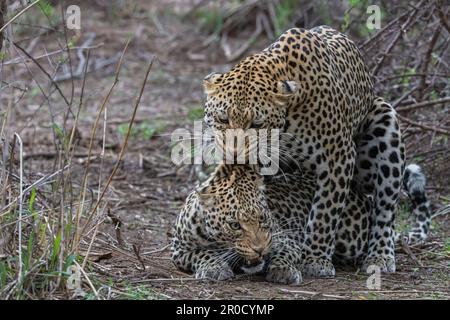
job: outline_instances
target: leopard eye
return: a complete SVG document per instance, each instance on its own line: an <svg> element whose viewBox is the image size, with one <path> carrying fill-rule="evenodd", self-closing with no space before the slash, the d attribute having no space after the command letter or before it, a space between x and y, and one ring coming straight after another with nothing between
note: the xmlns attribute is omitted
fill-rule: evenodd
<svg viewBox="0 0 450 320"><path fill-rule="evenodd" d="M257 119L259 120L255 120L251 123L250 128L253 129L258 129L263 127L264 123L265 122L261 119Z"/></svg>
<svg viewBox="0 0 450 320"><path fill-rule="evenodd" d="M241 227L239 222L238 222L233 221L229 223L230 228L233 230L239 230Z"/></svg>
<svg viewBox="0 0 450 320"><path fill-rule="evenodd" d="M230 123L229 122L229 119L227 115L219 115L217 119L219 123L226 124Z"/></svg>

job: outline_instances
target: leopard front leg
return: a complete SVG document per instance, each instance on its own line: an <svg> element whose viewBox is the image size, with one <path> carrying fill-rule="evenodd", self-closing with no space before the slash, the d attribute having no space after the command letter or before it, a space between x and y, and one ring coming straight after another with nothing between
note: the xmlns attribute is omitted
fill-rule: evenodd
<svg viewBox="0 0 450 320"><path fill-rule="evenodd" d="M301 248L298 241L294 241L283 236L280 240L280 236L272 247L272 253L268 261L266 272L266 280L270 282L296 285L302 283L302 275L300 270L301 266Z"/></svg>
<svg viewBox="0 0 450 320"><path fill-rule="evenodd" d="M172 260L177 267L181 269L195 274L195 278L199 279L224 280L228 280L234 277L234 273L232 267L233 264L238 255L230 250L224 250L220 249L216 250L192 249L192 250L181 247L176 247L172 252Z"/></svg>
<svg viewBox="0 0 450 320"><path fill-rule="evenodd" d="M306 231L304 244L303 267L302 271L304 275L314 277L329 277L335 275L335 269L331 260L334 252L336 231L341 214L346 204L346 198L349 192L350 182L353 175L353 170L356 152L352 140L346 146L329 157L322 157L321 163L317 168L317 181L316 190L306 227ZM323 159L328 160L323 162Z"/></svg>

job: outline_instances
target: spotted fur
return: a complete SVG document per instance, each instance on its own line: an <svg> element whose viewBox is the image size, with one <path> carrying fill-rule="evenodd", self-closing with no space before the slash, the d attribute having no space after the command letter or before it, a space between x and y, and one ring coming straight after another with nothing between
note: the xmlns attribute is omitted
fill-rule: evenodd
<svg viewBox="0 0 450 320"><path fill-rule="evenodd" d="M174 237L172 241L172 259L177 267L189 272L194 272L197 278L209 278L219 280L231 279L238 272L253 273L265 273L267 281L281 283L300 283L302 279L302 270L305 270L305 258L314 247L304 247L304 240L307 220L314 194L313 174L299 172L262 179L252 167L243 165L220 165L206 182L188 196L185 204L176 221ZM367 256L370 231L373 224L371 220L372 202L370 197L351 188L344 211L337 228L334 257L336 261L357 263ZM423 175L416 170L405 179L408 193L412 191L412 197L417 200L417 207L426 204L427 200L422 187ZM429 229L422 229L422 238L426 237ZM416 214L417 224L422 222L420 216ZM430 218L429 213L425 213L426 218Z"/></svg>
<svg viewBox="0 0 450 320"><path fill-rule="evenodd" d="M245 58L228 72L221 74L214 73L205 78L204 86L207 97L205 105L205 122L207 126L222 131L230 128L251 129L278 129L282 130L280 148L282 170L299 167L314 174L314 195L306 226L305 246L312 248L306 258L305 274L315 276L331 276L335 273L331 258L335 250L336 233L351 185L373 197L372 216L375 226L369 232L369 252L365 265L376 264L385 272L395 272L394 237L393 226L395 208L401 186L401 178L403 174L404 151L397 118L394 109L381 99L375 99L371 77L356 45L346 36L326 26L322 26L308 30L295 28L287 31L265 50Z"/></svg>
<svg viewBox="0 0 450 320"><path fill-rule="evenodd" d="M425 188L426 182L426 178L419 166L414 164L410 164L406 168L403 181L404 189L411 200L414 219L414 224L409 233L402 239L408 243L424 242L427 238L429 233L431 221L431 212L430 203L427 198Z"/></svg>

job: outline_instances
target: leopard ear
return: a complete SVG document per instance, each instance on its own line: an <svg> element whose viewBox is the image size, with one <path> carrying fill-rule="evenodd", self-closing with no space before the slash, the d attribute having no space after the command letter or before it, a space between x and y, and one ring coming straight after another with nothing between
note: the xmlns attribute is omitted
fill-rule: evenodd
<svg viewBox="0 0 450 320"><path fill-rule="evenodd" d="M284 80L278 82L278 92L284 95L289 95L289 96L294 94L298 91L299 87L299 84L295 81L290 81Z"/></svg>
<svg viewBox="0 0 450 320"><path fill-rule="evenodd" d="M253 169L256 173L256 178L255 180L256 186L260 191L264 191L266 188L266 182L264 178L265 176L261 174L260 169L255 166L252 166L252 171Z"/></svg>
<svg viewBox="0 0 450 320"><path fill-rule="evenodd" d="M200 198L205 199L210 197L217 193L220 186L221 189L226 188L232 185L235 181L235 177L233 169L231 165L220 164L206 181L199 185L196 189L196 191Z"/></svg>
<svg viewBox="0 0 450 320"><path fill-rule="evenodd" d="M220 81L219 77L222 75L214 72L208 75L203 79L203 83L204 91L207 95L211 95L216 91L220 84L219 79Z"/></svg>
<svg viewBox="0 0 450 320"><path fill-rule="evenodd" d="M257 187L260 191L264 191L266 190L266 186L264 180L260 175L259 177L256 181L256 185Z"/></svg>
<svg viewBox="0 0 450 320"><path fill-rule="evenodd" d="M298 91L300 86L299 85L296 81L291 81L283 80L278 82L277 87L277 91L275 94L275 102L279 105L284 105L288 102L291 97L295 95Z"/></svg>

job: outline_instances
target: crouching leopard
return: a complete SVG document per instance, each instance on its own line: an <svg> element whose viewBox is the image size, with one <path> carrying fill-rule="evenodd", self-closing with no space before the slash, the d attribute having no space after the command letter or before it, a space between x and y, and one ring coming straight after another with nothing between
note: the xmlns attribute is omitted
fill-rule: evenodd
<svg viewBox="0 0 450 320"><path fill-rule="evenodd" d="M263 273L268 281L287 284L296 284L301 283L305 257L315 247L306 247L303 242L306 230L305 226L314 195L313 174L297 172L267 178L260 176L253 167L246 165L219 165L209 178L187 197L186 203L176 221L174 235L172 242L172 259L176 266L182 270L194 273L196 278L206 278L218 280L227 280L242 272L249 274ZM367 256L370 230L373 226L370 197L351 189L347 198L345 208L337 226L334 259L343 262L359 262ZM409 234L405 235L406 241L417 241L424 240L428 234L431 214L424 187L425 179L418 166L412 164L406 168L404 183L405 189L412 199L416 224ZM331 228L325 227L317 231L325 235L331 234Z"/></svg>
<svg viewBox="0 0 450 320"><path fill-rule="evenodd" d="M385 272L395 272L394 237L393 227L395 210L400 190L404 167L404 148L395 111L390 105L375 97L371 78L357 46L346 36L329 27L321 26L309 30L294 28L287 31L266 49L244 59L227 72L210 74L203 81L206 96L204 121L207 127L222 132L229 129L277 129L281 130L280 143L280 163L285 164L284 171L296 166L313 173L313 192L312 203L305 228L304 244L311 249L305 258L305 273L315 276L333 276L335 271L331 260L335 246L335 236L341 215L346 203L351 184L356 184L358 189L372 196L372 215L374 225L369 234L369 249L364 266L376 264ZM322 229L330 231L323 234Z"/></svg>

